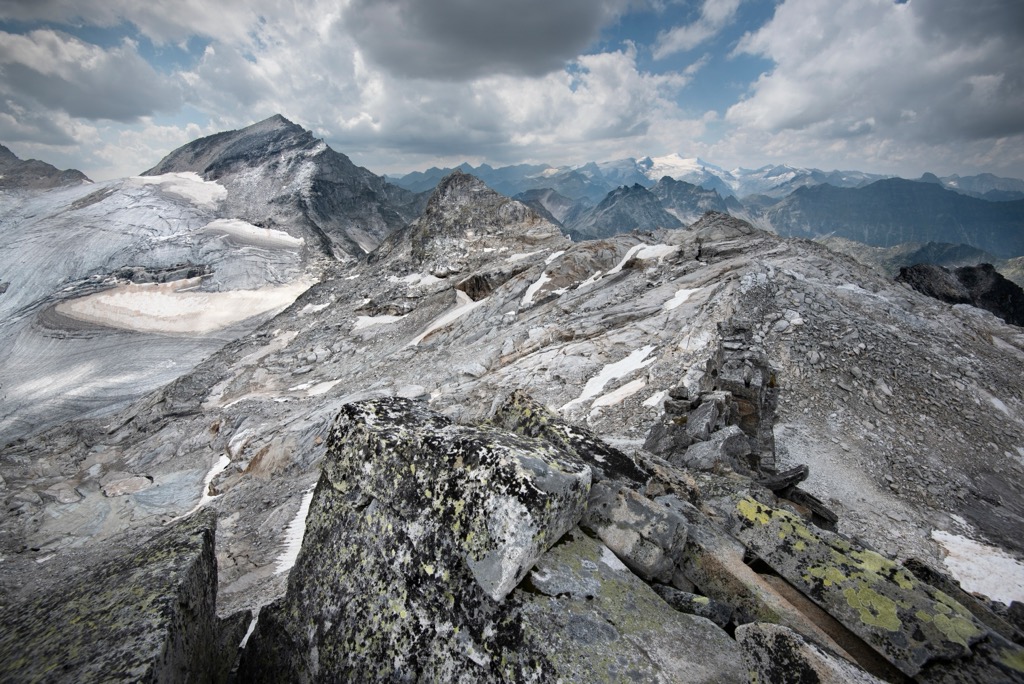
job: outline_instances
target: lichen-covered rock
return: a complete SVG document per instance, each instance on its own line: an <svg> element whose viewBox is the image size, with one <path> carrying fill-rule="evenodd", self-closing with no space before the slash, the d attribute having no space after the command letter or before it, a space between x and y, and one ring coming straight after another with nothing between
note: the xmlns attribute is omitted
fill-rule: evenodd
<svg viewBox="0 0 1024 684"><path fill-rule="evenodd" d="M414 681L533 681L548 678L550 666L522 629L519 600L509 594L544 551L577 523L590 489L590 469L546 442L491 429L460 426L410 400L389 397L344 406L328 439L328 455L308 514L305 538L284 600L264 611L243 658L241 675L248 681Z"/></svg>
<svg viewBox="0 0 1024 684"><path fill-rule="evenodd" d="M626 487L617 487L602 483L594 485L587 510L581 524L596 535L632 570L645 580L670 583L677 570L677 558L681 557L687 536L687 522L681 515L670 508L656 503Z"/></svg>
<svg viewBox="0 0 1024 684"><path fill-rule="evenodd" d="M781 625L766 623L751 623L737 627L735 636L743 651L743 659L750 673L750 682L784 682L798 684L882 684L880 680L857 666L830 653L804 639L797 633Z"/></svg>
<svg viewBox="0 0 1024 684"><path fill-rule="evenodd" d="M971 655L971 645L989 634L989 630L965 608L946 594L919 580L901 565L872 551L863 549L837 534L815 528L791 512L770 507L748 497L737 501L734 535L777 572L861 638L907 675L915 676L928 661L963 658Z"/></svg>
<svg viewBox="0 0 1024 684"><path fill-rule="evenodd" d="M720 628L707 619L675 611L626 568L608 548L577 530L542 557L528 577L530 592L522 592L525 630L547 645L548 657L560 682L736 682L747 681L737 644Z"/></svg>
<svg viewBox="0 0 1024 684"><path fill-rule="evenodd" d="M571 425L533 399L524 390L515 390L497 410L492 419L497 425L519 434L543 439L566 451L590 466L593 472L595 482L607 479L628 481L641 486L651 475L631 457L600 440L584 428Z"/></svg>
<svg viewBox="0 0 1024 684"><path fill-rule="evenodd" d="M199 682L222 681L238 652L233 646L225 650L222 628L215 611L217 581L214 548L215 513L203 511L163 531L137 551L104 563L58 591L7 607L0 614L0 681L103 682ZM232 633L243 620L235 616L226 623Z"/></svg>
<svg viewBox="0 0 1024 684"><path fill-rule="evenodd" d="M656 593L672 607L681 612L706 618L724 628L732 621L733 608L727 604L698 594L682 591L671 586L655 584L651 586Z"/></svg>

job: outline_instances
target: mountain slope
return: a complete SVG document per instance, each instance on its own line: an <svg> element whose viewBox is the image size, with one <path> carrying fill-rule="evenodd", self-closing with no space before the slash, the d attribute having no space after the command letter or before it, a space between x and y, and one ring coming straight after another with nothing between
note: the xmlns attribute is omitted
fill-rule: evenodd
<svg viewBox="0 0 1024 684"><path fill-rule="evenodd" d="M611 192L595 207L584 212L566 225L567 232L576 239L596 239L637 230L653 230L659 228L679 228L684 224L674 215L663 208L657 196L639 184L631 186L623 186Z"/></svg>
<svg viewBox="0 0 1024 684"><path fill-rule="evenodd" d="M714 190L710 190L665 176L651 189L652 194L658 199L662 207L677 218L684 224L689 224L695 222L704 214L709 211L727 213L731 210L737 210L739 206L735 199L730 197L731 203L725 200Z"/></svg>
<svg viewBox="0 0 1024 684"><path fill-rule="evenodd" d="M60 170L50 164L37 160L22 160L15 155L6 146L0 145L0 190L23 189L38 190L93 182L81 172L74 169Z"/></svg>
<svg viewBox="0 0 1024 684"><path fill-rule="evenodd" d="M336 152L308 131L277 115L240 130L220 133L197 140L172 152L142 175L156 175L179 172L194 172L227 188L226 212L259 226L286 230L320 245L327 254L358 256L370 252L387 235L414 218L422 207L422 199L353 164L344 154Z"/></svg>
<svg viewBox="0 0 1024 684"><path fill-rule="evenodd" d="M769 209L765 215L775 230L781 235L813 238L830 234L876 246L889 247L908 242L941 242L969 245L1006 259L1024 254L1024 201L992 202L965 196L945 189L939 185L899 179L885 179L861 188L837 188L827 185L801 188Z"/></svg>

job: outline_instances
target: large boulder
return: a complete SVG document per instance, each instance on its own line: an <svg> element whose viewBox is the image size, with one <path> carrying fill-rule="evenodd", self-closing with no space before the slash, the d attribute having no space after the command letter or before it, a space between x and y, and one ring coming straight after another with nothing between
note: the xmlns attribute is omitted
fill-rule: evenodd
<svg viewBox="0 0 1024 684"><path fill-rule="evenodd" d="M522 623L520 598L509 595L545 550L576 525L584 510L591 483L591 469L550 444L492 428L461 426L413 401L389 397L344 406L328 439L328 455L310 507L303 544L284 599L264 610L241 663L245 681L415 681L528 681L548 678L552 672L541 648Z"/></svg>
<svg viewBox="0 0 1024 684"><path fill-rule="evenodd" d="M5 607L0 615L0 681L103 682L224 682L237 654L236 648L247 623L247 614L237 615L223 622L216 617L217 566L214 551L215 513L203 511L166 529L132 553L109 560L56 591L39 594L25 602Z"/></svg>

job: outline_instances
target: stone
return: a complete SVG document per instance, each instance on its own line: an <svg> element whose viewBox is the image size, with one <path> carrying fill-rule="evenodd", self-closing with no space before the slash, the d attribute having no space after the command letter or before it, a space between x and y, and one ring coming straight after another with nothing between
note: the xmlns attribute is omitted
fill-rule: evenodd
<svg viewBox="0 0 1024 684"><path fill-rule="evenodd" d="M989 634L989 630L965 608L946 594L920 581L903 566L872 551L867 550L835 533L815 528L788 511L767 506L749 497L736 501L736 523L732 532L747 548L908 676L915 676L930 660L951 660L971 656L971 645Z"/></svg>
<svg viewBox="0 0 1024 684"><path fill-rule="evenodd" d="M766 623L750 623L737 627L735 636L743 651L743 658L752 682L802 682L826 684L883 684L881 680L853 664L830 653L818 646L807 641L794 631L781 625Z"/></svg>
<svg viewBox="0 0 1024 684"><path fill-rule="evenodd" d="M712 470L726 465L736 470L747 470L741 459L750 453L750 447L749 440L745 433L737 426L728 426L711 434L706 441L697 442L688 447L685 453L667 459L676 466L700 470Z"/></svg>
<svg viewBox="0 0 1024 684"><path fill-rule="evenodd" d="M153 485L153 479L145 476L134 476L132 477L116 480L107 484L103 487L103 492L106 497L114 497L137 493L149 488Z"/></svg>
<svg viewBox="0 0 1024 684"><path fill-rule="evenodd" d="M668 585L656 584L651 586L656 593L672 607L681 612L706 618L723 628L729 625L732 619L733 609L730 605L704 596L680 590Z"/></svg>
<svg viewBox="0 0 1024 684"><path fill-rule="evenodd" d="M541 558L527 579L530 591L516 591L523 598L523 621L529 634L544 644L554 672L550 681L577 682L747 682L738 646L722 629L705 618L676 611L630 571L605 546L577 530Z"/></svg>
<svg viewBox="0 0 1024 684"><path fill-rule="evenodd" d="M709 401L703 403L691 412L686 423L686 432L693 440L700 441L707 440L714 428L719 416L719 412L714 402Z"/></svg>
<svg viewBox="0 0 1024 684"><path fill-rule="evenodd" d="M677 557L681 555L687 536L687 522L681 515L666 506L658 504L628 488L598 483L593 486L587 510L580 525L595 534L635 573L646 581L671 582L677 566Z"/></svg>
<svg viewBox="0 0 1024 684"><path fill-rule="evenodd" d="M0 609L0 681L93 681L120 682L223 681L237 654L229 638L237 633L238 624L247 622L248 615L231 617L222 624L216 616L217 566L214 550L215 513L204 510L158 533L136 551L107 561L51 592Z"/></svg>
<svg viewBox="0 0 1024 684"><path fill-rule="evenodd" d="M558 448L566 451L590 466L595 482L607 479L630 482L640 486L650 478L649 473L633 458L598 439L586 428L572 425L534 400L525 391L517 390L511 394L491 418L494 423L508 430L530 437L543 439Z"/></svg>
<svg viewBox="0 0 1024 684"><path fill-rule="evenodd" d="M327 457L309 509L302 548L290 575L287 596L264 610L243 656L239 677L247 681L345 681L391 679L464 681L527 680L542 678L551 669L523 629L519 600L509 596L543 552L574 526L583 512L591 482L590 468L547 442L488 427L461 426L418 403L399 398L384 398L343 405L327 441Z"/></svg>

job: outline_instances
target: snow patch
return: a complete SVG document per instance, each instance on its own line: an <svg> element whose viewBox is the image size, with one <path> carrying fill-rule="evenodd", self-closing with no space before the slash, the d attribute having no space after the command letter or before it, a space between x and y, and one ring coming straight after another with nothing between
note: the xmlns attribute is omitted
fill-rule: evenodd
<svg viewBox="0 0 1024 684"><path fill-rule="evenodd" d="M521 302L521 306L526 307L532 305L534 297L543 285L551 281L545 270L538 279L528 287Z"/></svg>
<svg viewBox="0 0 1024 684"><path fill-rule="evenodd" d="M434 284L443 280L431 274L427 274L413 273L400 278L393 276L389 276L388 280L391 282L403 282L410 287L421 287Z"/></svg>
<svg viewBox="0 0 1024 684"><path fill-rule="evenodd" d="M944 563L966 591L980 593L1008 605L1013 601L1024 601L1024 565L1001 549L981 543L959 535L940 530L933 530L931 537L942 545L946 552Z"/></svg>
<svg viewBox="0 0 1024 684"><path fill-rule="evenodd" d="M408 346L416 346L424 339L433 332L446 326L463 316L487 301L487 297L478 301L474 301L466 294L460 290L456 290L457 305L436 319L419 335L410 342Z"/></svg>
<svg viewBox="0 0 1024 684"><path fill-rule="evenodd" d="M524 260L541 253L545 250L538 250L533 252L525 253L516 253L511 255L507 257L507 261L516 262Z"/></svg>
<svg viewBox="0 0 1024 684"><path fill-rule="evenodd" d="M592 285L598 281L602 275L602 271L599 270L593 274L587 279L578 285L576 289L581 289L587 286Z"/></svg>
<svg viewBox="0 0 1024 684"><path fill-rule="evenodd" d="M353 332L376 326L392 323L404 318L406 316L384 315L378 316L358 316L351 332Z"/></svg>
<svg viewBox="0 0 1024 684"><path fill-rule="evenodd" d="M203 226L202 232L226 235L246 244L269 249L298 249L304 245L304 239L294 237L284 231L258 227L245 221L237 219L217 219Z"/></svg>
<svg viewBox="0 0 1024 684"><path fill-rule="evenodd" d="M591 405L591 409L606 406L617 405L627 398L643 389L647 384L645 380L639 379L630 382L609 393L595 399Z"/></svg>
<svg viewBox="0 0 1024 684"><path fill-rule="evenodd" d="M186 291L200 283L199 278L165 283L126 284L109 290L62 302L55 307L59 313L75 319L109 327L144 332L178 334L206 334L224 328L254 316L286 307L313 284L313 280L301 279L286 285L269 286L253 290L238 290L223 292Z"/></svg>
<svg viewBox="0 0 1024 684"><path fill-rule="evenodd" d="M319 396L325 394L335 386L341 382L341 378L336 380L322 382L311 386L307 391L307 396Z"/></svg>
<svg viewBox="0 0 1024 684"><path fill-rule="evenodd" d="M285 549L277 560L275 574L280 574L289 570L294 566L301 548L306 526L306 520L315 490L315 486L304 492L298 511L286 530L285 539Z"/></svg>
<svg viewBox="0 0 1024 684"><path fill-rule="evenodd" d="M620 361L605 365L598 373L588 381L579 397L562 406L560 410L563 411L577 404L585 402L600 395L605 386L611 381L625 376L656 361L656 358L646 359L655 348L655 345L648 345L631 353Z"/></svg>
<svg viewBox="0 0 1024 684"><path fill-rule="evenodd" d="M566 250L561 250L555 252L547 257L544 264L549 265L555 260L564 254Z"/></svg>
<svg viewBox="0 0 1024 684"><path fill-rule="evenodd" d="M658 407L668 395L667 390L661 390L652 395L641 404L644 406L650 408Z"/></svg>
<svg viewBox="0 0 1024 684"><path fill-rule="evenodd" d="M208 472L203 482L200 501L190 510L186 513L167 522L168 525L189 516L204 506L217 495L209 495L210 485L215 477L224 471L231 462L230 458L227 454L223 454Z"/></svg>
<svg viewBox="0 0 1024 684"><path fill-rule="evenodd" d="M663 309L667 311L676 309L677 308L688 300L694 293L698 292L702 288L688 289L683 288L678 290L673 297L673 298L665 302Z"/></svg>
<svg viewBox="0 0 1024 684"><path fill-rule="evenodd" d="M608 271L608 275L612 275L620 272L625 265L631 259L635 257L640 260L644 260L659 259L677 252L679 248L676 246L671 246L663 244L650 245L642 244L638 244L630 248L620 262L612 269Z"/></svg>
<svg viewBox="0 0 1024 684"><path fill-rule="evenodd" d="M163 192L183 198L198 206L210 209L214 209L220 201L227 197L227 188L214 181L206 181L195 172L179 172L152 176L136 176L129 179L139 185L157 185Z"/></svg>

